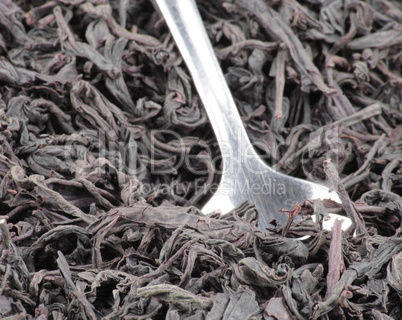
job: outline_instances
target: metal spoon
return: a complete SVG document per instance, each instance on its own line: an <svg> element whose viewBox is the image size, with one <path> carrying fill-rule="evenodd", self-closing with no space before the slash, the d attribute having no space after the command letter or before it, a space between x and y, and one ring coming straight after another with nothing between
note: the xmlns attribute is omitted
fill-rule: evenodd
<svg viewBox="0 0 402 320"><path fill-rule="evenodd" d="M194 0L156 0L190 72L200 97L203 102L217 139L222 156L222 177L217 191L202 209L205 214L219 209L225 213L234 208L245 199L254 204L259 212L259 226L263 229L268 226L270 221L275 218L284 223L287 217L278 213L278 209L291 209L294 205L307 199L331 199L340 202L338 196L324 187L311 182L295 178L276 172L266 165L254 149L247 135L233 99L226 82L203 24ZM336 217L346 220L343 224L344 230L350 223L350 219L333 214L332 218ZM327 228L333 224L332 219L323 226Z"/></svg>

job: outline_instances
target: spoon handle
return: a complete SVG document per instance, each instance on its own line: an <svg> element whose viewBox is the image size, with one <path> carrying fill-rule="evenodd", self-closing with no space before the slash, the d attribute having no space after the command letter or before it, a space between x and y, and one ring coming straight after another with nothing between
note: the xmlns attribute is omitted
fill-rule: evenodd
<svg viewBox="0 0 402 320"><path fill-rule="evenodd" d="M243 155L246 148L251 146L239 114L207 34L194 0L156 0L160 9L191 74L194 83L206 110L220 147L222 153L223 163L223 170L227 167L231 157L226 155L236 152L238 154ZM249 155L251 150L246 150Z"/></svg>

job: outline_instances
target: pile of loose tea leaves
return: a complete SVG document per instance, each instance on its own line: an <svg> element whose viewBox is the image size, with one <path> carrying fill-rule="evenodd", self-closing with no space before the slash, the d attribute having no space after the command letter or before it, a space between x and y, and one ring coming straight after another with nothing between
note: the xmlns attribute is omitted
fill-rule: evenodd
<svg viewBox="0 0 402 320"><path fill-rule="evenodd" d="M225 216L217 211L205 216L199 211L219 182L220 154L211 127L189 74L154 0L0 0L0 319L211 319L298 319L365 319L385 320L402 318L402 240L401 231L402 197L402 6L399 0L200 0L196 2L252 143L268 164L283 173L332 186L343 202L310 199L278 214L289 215L284 226L274 220L266 231L258 228L258 212L247 201ZM350 217L355 224L344 232L338 220L331 230L323 230L322 223L330 212Z"/></svg>

